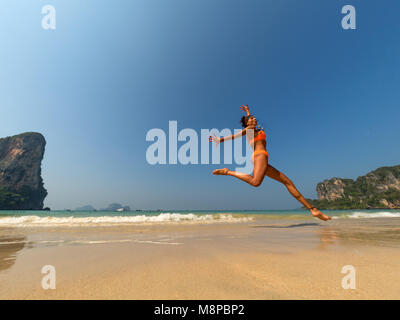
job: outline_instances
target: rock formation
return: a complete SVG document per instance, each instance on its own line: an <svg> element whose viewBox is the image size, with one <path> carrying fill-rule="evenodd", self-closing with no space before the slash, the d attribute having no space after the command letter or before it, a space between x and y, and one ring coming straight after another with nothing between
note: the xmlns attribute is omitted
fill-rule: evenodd
<svg viewBox="0 0 400 320"><path fill-rule="evenodd" d="M334 200L342 198L344 195L344 189L346 185L345 184L342 179L337 178L333 178L330 180L325 180L317 185L317 188L316 188L319 199L322 200L334 201Z"/></svg>
<svg viewBox="0 0 400 320"><path fill-rule="evenodd" d="M363 176L358 177L356 180L349 179L335 178L318 183L316 189L319 200L310 200L314 206L318 206L322 209L366 209L379 208L400 209L400 165L391 167L381 167Z"/></svg>
<svg viewBox="0 0 400 320"><path fill-rule="evenodd" d="M39 210L43 209L43 202L48 193L43 185L43 181L41 175L41 164L44 154L46 141L44 137L39 133L28 132L14 136L0 139L0 210Z"/></svg>

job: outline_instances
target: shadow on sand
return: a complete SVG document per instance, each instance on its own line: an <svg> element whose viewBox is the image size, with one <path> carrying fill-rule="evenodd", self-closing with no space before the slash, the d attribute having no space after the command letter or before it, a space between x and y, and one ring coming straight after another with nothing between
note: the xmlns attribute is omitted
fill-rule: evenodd
<svg viewBox="0 0 400 320"><path fill-rule="evenodd" d="M316 226L321 226L321 224L317 223L302 223L298 224L282 225L264 225L252 226L250 227L257 228L294 228L299 227Z"/></svg>

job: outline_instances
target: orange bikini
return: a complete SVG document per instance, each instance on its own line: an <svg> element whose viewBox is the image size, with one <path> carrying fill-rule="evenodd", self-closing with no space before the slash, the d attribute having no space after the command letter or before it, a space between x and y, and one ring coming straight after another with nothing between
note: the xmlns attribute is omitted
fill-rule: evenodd
<svg viewBox="0 0 400 320"><path fill-rule="evenodd" d="M266 135L264 131L262 129L252 141L250 141L250 145L252 146L257 141L264 140L265 142L266 138ZM269 155L267 151L265 150L255 150L252 155L251 157L253 162L254 162L254 156L261 153L266 155L268 160Z"/></svg>
<svg viewBox="0 0 400 320"><path fill-rule="evenodd" d="M255 137L251 142L250 140L250 145L253 145L256 141L263 140L265 141L266 139L266 135L264 131L262 129Z"/></svg>

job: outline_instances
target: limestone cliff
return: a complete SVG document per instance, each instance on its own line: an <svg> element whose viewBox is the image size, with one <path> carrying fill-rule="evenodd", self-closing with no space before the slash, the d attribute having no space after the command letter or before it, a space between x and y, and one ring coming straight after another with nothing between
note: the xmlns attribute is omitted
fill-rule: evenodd
<svg viewBox="0 0 400 320"><path fill-rule="evenodd" d="M343 181L342 179L337 178L333 178L329 180L324 180L323 182L319 183L318 184L316 189L319 199L319 200L323 200L334 201L334 200L342 198L344 195L344 189L346 185Z"/></svg>
<svg viewBox="0 0 400 320"><path fill-rule="evenodd" d="M366 209L379 208L400 209L400 165L391 167L381 167L363 176L358 177L356 180L348 179L334 178L318 183L316 190L318 195L319 200L310 200L315 206L319 206L322 209Z"/></svg>
<svg viewBox="0 0 400 320"><path fill-rule="evenodd" d="M43 185L43 181L41 175L41 163L44 155L46 140L40 133L29 132L14 136L0 139L0 210L39 210L43 209L43 202L48 193Z"/></svg>

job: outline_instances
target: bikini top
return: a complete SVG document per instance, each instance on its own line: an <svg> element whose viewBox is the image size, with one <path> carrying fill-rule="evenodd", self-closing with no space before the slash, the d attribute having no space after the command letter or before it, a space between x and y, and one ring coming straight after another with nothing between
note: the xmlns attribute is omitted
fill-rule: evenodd
<svg viewBox="0 0 400 320"><path fill-rule="evenodd" d="M264 131L262 129L255 137L255 138L250 141L250 145L253 145L256 141L263 140L265 141L266 139L266 135Z"/></svg>

